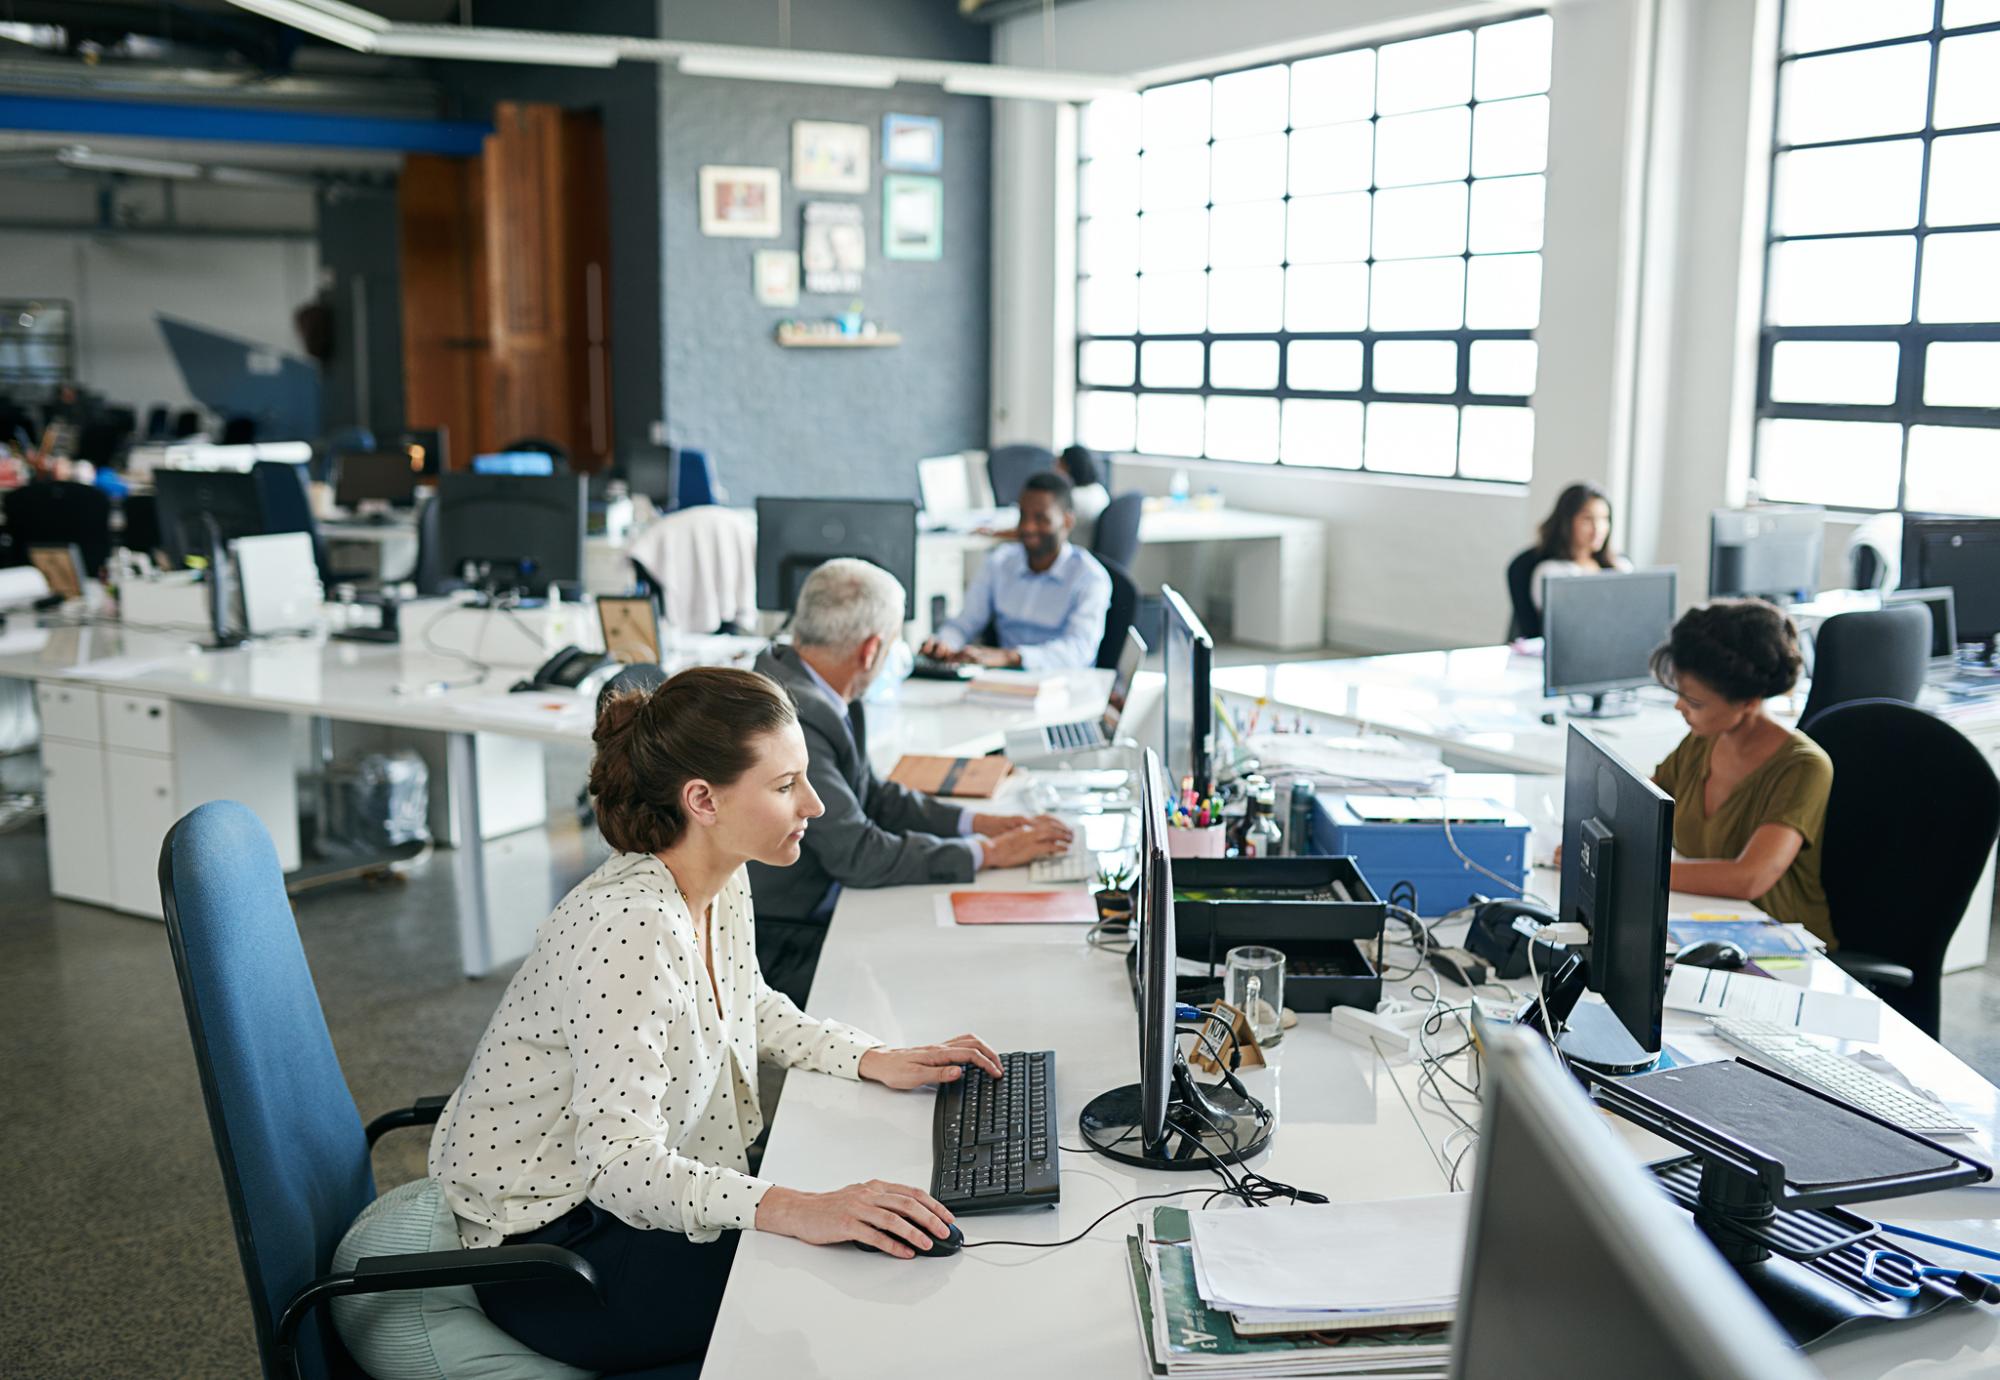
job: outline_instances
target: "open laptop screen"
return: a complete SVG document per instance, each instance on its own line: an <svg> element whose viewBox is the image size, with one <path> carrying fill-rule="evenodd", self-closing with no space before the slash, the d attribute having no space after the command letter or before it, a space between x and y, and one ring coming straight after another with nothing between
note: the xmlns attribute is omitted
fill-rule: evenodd
<svg viewBox="0 0 2000 1380"><path fill-rule="evenodd" d="M1145 656L1147 647L1137 630L1129 628L1117 662L1101 725L1105 743L1113 741L1137 671Z"/></svg>

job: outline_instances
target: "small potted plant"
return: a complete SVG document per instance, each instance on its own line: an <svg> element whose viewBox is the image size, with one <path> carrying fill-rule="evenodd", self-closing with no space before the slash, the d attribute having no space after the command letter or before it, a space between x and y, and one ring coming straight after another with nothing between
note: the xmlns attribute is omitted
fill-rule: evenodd
<svg viewBox="0 0 2000 1380"><path fill-rule="evenodd" d="M1129 924L1133 913L1132 887L1137 877L1136 868L1101 868L1097 878L1098 886L1094 896L1101 924Z"/></svg>

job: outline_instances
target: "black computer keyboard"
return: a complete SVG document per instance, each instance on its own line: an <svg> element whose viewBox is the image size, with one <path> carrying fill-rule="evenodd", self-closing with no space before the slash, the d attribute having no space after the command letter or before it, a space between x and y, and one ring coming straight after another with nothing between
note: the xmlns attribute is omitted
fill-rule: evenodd
<svg viewBox="0 0 2000 1380"><path fill-rule="evenodd" d="M932 1195L955 1214L1032 1206L1052 1206L1059 1201L1059 1152L1056 1139L1056 1107L1053 1051L1007 1053L1000 1056L1007 1077L997 1080L974 1066L966 1066L964 1078L938 1088L934 1110Z"/></svg>
<svg viewBox="0 0 2000 1380"><path fill-rule="evenodd" d="M910 673L910 679L921 679L955 681L968 680L978 673L978 668L972 665L942 661L927 657L916 657Z"/></svg>

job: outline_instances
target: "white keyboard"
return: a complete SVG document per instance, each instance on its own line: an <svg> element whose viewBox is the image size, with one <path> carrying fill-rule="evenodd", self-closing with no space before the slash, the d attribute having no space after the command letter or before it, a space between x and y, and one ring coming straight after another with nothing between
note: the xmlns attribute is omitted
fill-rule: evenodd
<svg viewBox="0 0 2000 1380"><path fill-rule="evenodd" d="M1769 1067L1909 1131L1921 1134L1969 1133L1975 1130L1947 1108L1872 1072L1791 1027L1758 1019L1722 1016L1708 1019L1715 1033Z"/></svg>
<svg viewBox="0 0 2000 1380"><path fill-rule="evenodd" d="M1066 852L1035 859L1030 864L1030 881L1039 884L1065 883L1089 880L1095 876L1098 865L1097 854L1086 847L1080 831L1072 840L1069 848Z"/></svg>

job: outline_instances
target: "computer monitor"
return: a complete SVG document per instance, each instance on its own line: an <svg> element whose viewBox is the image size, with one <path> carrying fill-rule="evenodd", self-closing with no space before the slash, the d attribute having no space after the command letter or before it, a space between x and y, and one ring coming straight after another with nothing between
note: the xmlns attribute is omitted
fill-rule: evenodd
<svg viewBox="0 0 2000 1380"><path fill-rule="evenodd" d="M209 557L213 541L225 543L240 537L262 535L267 531L264 510L254 475L247 471L158 469L153 476L160 544L167 556L169 568L181 568L189 556Z"/></svg>
<svg viewBox="0 0 2000 1380"><path fill-rule="evenodd" d="M482 475L504 475L534 477L554 475L555 471L554 457L542 451L513 451L474 455L472 462L472 473Z"/></svg>
<svg viewBox="0 0 2000 1380"><path fill-rule="evenodd" d="M828 560L844 556L859 557L884 569L901 581L905 594L904 621L915 618L916 536L916 504L906 499L757 498L755 505L757 518L756 564L757 608L788 612L795 607L799 590L812 571Z"/></svg>
<svg viewBox="0 0 2000 1380"><path fill-rule="evenodd" d="M1651 657L1671 633L1676 607L1676 573L1671 567L1629 572L1608 572L1548 579L1543 586L1544 696L1591 695L1590 716L1633 711L1614 702L1607 708L1606 693L1652 684Z"/></svg>
<svg viewBox="0 0 2000 1380"><path fill-rule="evenodd" d="M1580 924L1588 931L1587 985L1604 998L1604 1004L1578 1004L1558 1045L1572 1061L1603 1072L1626 1073L1650 1067L1659 1056L1661 1041L1674 802L1671 796L1576 725L1569 726L1564 787L1563 854L1559 900L1560 920Z"/></svg>
<svg viewBox="0 0 2000 1380"><path fill-rule="evenodd" d="M1148 648L1136 628L1128 628L1114 671L1114 676L1100 723L1105 743L1113 743L1135 678Z"/></svg>
<svg viewBox="0 0 2000 1380"><path fill-rule="evenodd" d="M1824 509L1783 506L1715 510L1711 515L1709 598L1758 597L1780 604L1810 600L1818 591L1827 516Z"/></svg>
<svg viewBox="0 0 2000 1380"><path fill-rule="evenodd" d="M1483 1062L1479 1135L1449 1373L1454 1380L1496 1380L1606 1372L1630 1380L1805 1380L1816 1374L1691 1219L1673 1205L1538 1040L1524 1033L1481 1023Z"/></svg>
<svg viewBox="0 0 2000 1380"><path fill-rule="evenodd" d="M434 476L449 470L449 428L437 427L407 430L402 435L403 448L410 457L414 471L425 476Z"/></svg>
<svg viewBox="0 0 2000 1380"><path fill-rule="evenodd" d="M1163 758L1168 775L1168 789L1178 791L1191 780L1197 799L1210 795L1214 787L1213 752L1212 638L1178 591L1169 585L1162 587L1164 634L1162 652L1165 681Z"/></svg>
<svg viewBox="0 0 2000 1380"><path fill-rule="evenodd" d="M674 457L663 447L644 447L633 451L624 457L621 467L628 490L634 495L644 495L663 511L669 507L673 491Z"/></svg>
<svg viewBox="0 0 2000 1380"><path fill-rule="evenodd" d="M445 571L474 583L542 595L554 584L579 584L582 578L585 535L585 476L578 474L539 476L490 475L456 472L438 476L439 533Z"/></svg>
<svg viewBox="0 0 2000 1380"><path fill-rule="evenodd" d="M1958 637L1964 642L1981 644L1990 660L1995 639L2000 637L2000 518L1983 518L1907 515L1904 520L1901 583L1906 588L1950 587L1954 590Z"/></svg>
<svg viewBox="0 0 2000 1380"><path fill-rule="evenodd" d="M1909 589L1885 592L1881 598L1884 608L1907 603L1921 603L1931 615L1932 623L1931 660L1935 665L1948 666L1955 663L1958 638L1954 590L1949 587L1931 589Z"/></svg>
<svg viewBox="0 0 2000 1380"><path fill-rule="evenodd" d="M339 506L352 510L367 502L379 502L408 507L413 505L418 476L417 463L409 450L401 448L383 451L351 451L339 455L334 499Z"/></svg>

